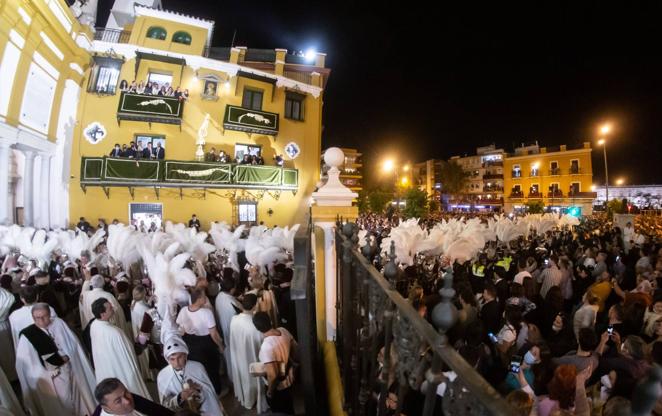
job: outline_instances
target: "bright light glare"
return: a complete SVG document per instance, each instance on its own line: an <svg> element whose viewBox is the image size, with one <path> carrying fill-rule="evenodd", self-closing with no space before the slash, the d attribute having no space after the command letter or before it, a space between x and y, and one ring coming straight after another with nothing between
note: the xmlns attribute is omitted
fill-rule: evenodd
<svg viewBox="0 0 662 416"><path fill-rule="evenodd" d="M311 49L306 50L304 56L307 61L312 62L315 58L317 53L315 49L309 48Z"/></svg>
<svg viewBox="0 0 662 416"><path fill-rule="evenodd" d="M401 184L403 185L407 185L408 182L408 178L406 177L402 177L401 180Z"/></svg>
<svg viewBox="0 0 662 416"><path fill-rule="evenodd" d="M616 180L616 184L619 185L619 186L624 184L624 180L623 178L619 178Z"/></svg>
<svg viewBox="0 0 662 416"><path fill-rule="evenodd" d="M600 129L600 132L603 134L608 134L610 132L611 128L612 127L608 124L604 124Z"/></svg>
<svg viewBox="0 0 662 416"><path fill-rule="evenodd" d="M403 168L404 172L408 172L410 168L410 166L409 165L405 165Z"/></svg>
<svg viewBox="0 0 662 416"><path fill-rule="evenodd" d="M393 170L394 168L394 162L392 159L388 159L383 162L383 170L387 172L389 172Z"/></svg>
<svg viewBox="0 0 662 416"><path fill-rule="evenodd" d="M593 191L593 193L596 189L596 185L591 185L591 191Z"/></svg>
<svg viewBox="0 0 662 416"><path fill-rule="evenodd" d="M607 142L603 139L600 139L598 142L599 145L603 145Z"/></svg>

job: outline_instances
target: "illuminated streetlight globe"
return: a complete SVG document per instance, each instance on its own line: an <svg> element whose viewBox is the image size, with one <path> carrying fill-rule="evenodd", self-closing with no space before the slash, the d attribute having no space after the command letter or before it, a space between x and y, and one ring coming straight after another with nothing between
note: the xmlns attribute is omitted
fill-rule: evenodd
<svg viewBox="0 0 662 416"><path fill-rule="evenodd" d="M384 161L383 166L383 170L389 172L387 171L392 171L394 168L394 161L390 159L388 159Z"/></svg>
<svg viewBox="0 0 662 416"><path fill-rule="evenodd" d="M600 132L603 134L607 134L609 133L611 128L610 125L606 124L600 128Z"/></svg>
<svg viewBox="0 0 662 416"><path fill-rule="evenodd" d="M605 140L604 139L600 139L598 142L599 145L603 145L605 144Z"/></svg>

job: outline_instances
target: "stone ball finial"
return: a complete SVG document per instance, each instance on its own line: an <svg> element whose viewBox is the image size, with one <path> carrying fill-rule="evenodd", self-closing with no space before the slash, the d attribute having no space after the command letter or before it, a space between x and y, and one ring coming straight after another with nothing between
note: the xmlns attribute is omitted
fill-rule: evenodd
<svg viewBox="0 0 662 416"><path fill-rule="evenodd" d="M324 154L324 162L328 165L332 167L338 168L340 166L344 163L344 152L340 148L336 147L331 147L326 150Z"/></svg>

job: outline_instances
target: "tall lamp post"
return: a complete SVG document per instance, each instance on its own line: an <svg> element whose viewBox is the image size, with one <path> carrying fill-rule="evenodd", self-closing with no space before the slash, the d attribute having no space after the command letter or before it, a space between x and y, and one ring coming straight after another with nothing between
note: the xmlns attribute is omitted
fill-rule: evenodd
<svg viewBox="0 0 662 416"><path fill-rule="evenodd" d="M604 164L605 172L605 206L606 208L609 200L608 195L609 197L609 186L608 171L607 152L606 148L607 144L605 137L610 131L610 125L605 125L600 128L600 133L604 136L597 143L603 147Z"/></svg>

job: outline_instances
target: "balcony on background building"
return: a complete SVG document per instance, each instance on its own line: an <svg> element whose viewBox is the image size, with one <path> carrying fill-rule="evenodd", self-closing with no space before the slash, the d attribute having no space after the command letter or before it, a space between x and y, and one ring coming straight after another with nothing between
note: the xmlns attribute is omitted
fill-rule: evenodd
<svg viewBox="0 0 662 416"><path fill-rule="evenodd" d="M486 168L487 167L499 167L503 166L503 161L501 160L495 160L491 161L486 161L482 163L482 167Z"/></svg>
<svg viewBox="0 0 662 416"><path fill-rule="evenodd" d="M279 129L279 114L259 111L231 105L227 105L224 118L223 127L228 130L232 130L258 134L277 136Z"/></svg>
<svg viewBox="0 0 662 416"><path fill-rule="evenodd" d="M563 192L560 190L552 190L547 193L547 197L550 198L562 198L563 196Z"/></svg>
<svg viewBox="0 0 662 416"><path fill-rule="evenodd" d="M530 177L538 177L539 175L539 170L537 169L532 169L530 172Z"/></svg>
<svg viewBox="0 0 662 416"><path fill-rule="evenodd" d="M501 186L497 186L494 185L490 186L484 186L483 188L483 192L503 192L503 187Z"/></svg>
<svg viewBox="0 0 662 416"><path fill-rule="evenodd" d="M108 196L108 187L128 187L131 191L135 187L153 187L158 193L158 188L193 188L202 189L223 188L273 190L288 190L296 192L298 188L298 170L276 166L228 164L209 162L96 157L83 157L81 161L80 184L84 191L89 186L103 187Z"/></svg>
<svg viewBox="0 0 662 416"><path fill-rule="evenodd" d="M117 111L117 119L119 124L121 120L139 121L180 125L183 113L184 101L172 96L168 96L148 95L124 92L121 92Z"/></svg>
<svg viewBox="0 0 662 416"><path fill-rule="evenodd" d="M596 199L597 197L597 192L574 192L571 190L568 194L568 198L579 199Z"/></svg>
<svg viewBox="0 0 662 416"><path fill-rule="evenodd" d="M497 173L489 173L483 175L483 179L486 180L503 179L503 174Z"/></svg>
<svg viewBox="0 0 662 416"><path fill-rule="evenodd" d="M550 169L549 171L549 175L552 176L557 176L561 175L561 170L560 168L556 168L554 169Z"/></svg>
<svg viewBox="0 0 662 416"><path fill-rule="evenodd" d="M581 168L577 167L571 167L570 170L570 174L573 175L581 174L582 172Z"/></svg>
<svg viewBox="0 0 662 416"><path fill-rule="evenodd" d="M524 198L524 194L522 191L518 190L512 190L510 195L509 198L514 199L519 199Z"/></svg>
<svg viewBox="0 0 662 416"><path fill-rule="evenodd" d="M542 193L538 191L532 191L531 193L530 191L528 197L534 199L542 199Z"/></svg>
<svg viewBox="0 0 662 416"><path fill-rule="evenodd" d="M521 170L512 170L511 175L512 178L520 178L522 177L522 173Z"/></svg>
<svg viewBox="0 0 662 416"><path fill-rule="evenodd" d="M111 43L119 43L124 44L129 42L131 31L123 30L112 29L102 28L96 28L94 35L94 40L106 42Z"/></svg>

